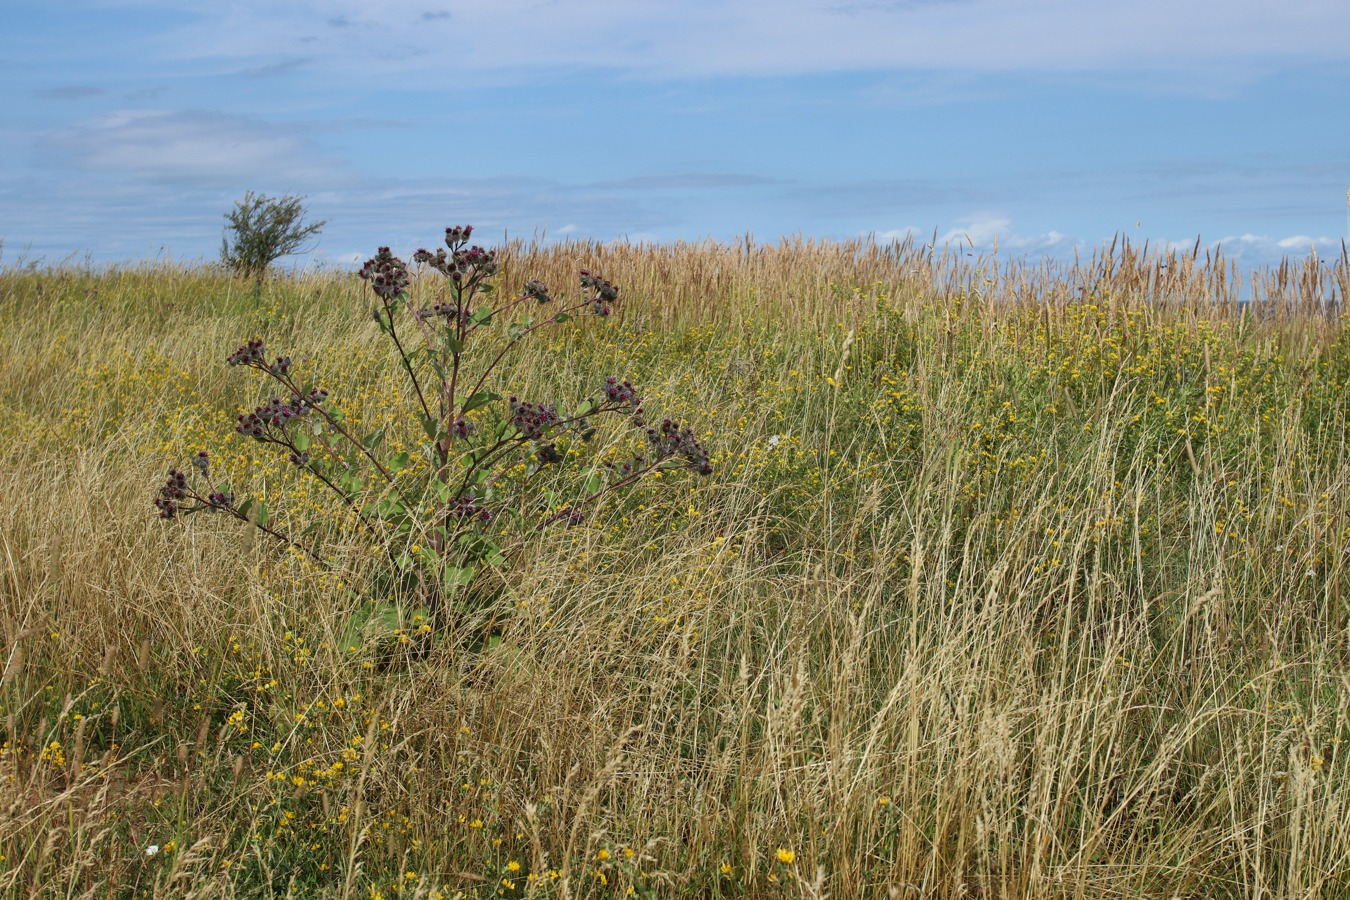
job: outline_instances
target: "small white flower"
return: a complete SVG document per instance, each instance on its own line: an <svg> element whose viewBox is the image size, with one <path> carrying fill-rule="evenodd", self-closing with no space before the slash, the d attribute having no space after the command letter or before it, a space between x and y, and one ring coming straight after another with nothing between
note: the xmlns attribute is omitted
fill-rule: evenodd
<svg viewBox="0 0 1350 900"><path fill-rule="evenodd" d="M781 436L778 434L774 434L767 439L766 443L769 450L775 449L779 444L781 440Z"/></svg>
<svg viewBox="0 0 1350 900"><path fill-rule="evenodd" d="M146 857L154 857L160 850L160 846L156 844L151 844L144 850Z"/></svg>
<svg viewBox="0 0 1350 900"><path fill-rule="evenodd" d="M1305 577L1309 578L1313 578L1315 575L1315 570L1310 569L1305 573Z"/></svg>

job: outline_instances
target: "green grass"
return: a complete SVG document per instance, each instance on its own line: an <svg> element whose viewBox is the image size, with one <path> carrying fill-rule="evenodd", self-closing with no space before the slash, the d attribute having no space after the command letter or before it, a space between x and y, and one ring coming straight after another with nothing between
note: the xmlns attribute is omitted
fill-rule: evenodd
<svg viewBox="0 0 1350 900"><path fill-rule="evenodd" d="M205 267L0 271L0 892L8 896L300 897L689 896L754 897L1325 897L1350 895L1350 440L1350 333L1315 301L1346 297L1347 266L1314 264L1258 282L1262 305L1241 307L1225 266L1114 248L1076 270L1026 269L896 247L799 242L778 246L508 247L504 291L534 277L561 287L587 266L622 287L618 315L550 333L509 361L504 383L524 396L574 402L611 374L634 379L653 411L687 421L713 455L714 475L651 481L601 504L582 526L527 537L489 590L500 642L484 650L451 629L415 652L350 649L343 639L374 562L311 483L232 431L235 414L261 401L263 388L223 358L254 334L295 359L352 417L412 446L407 388L369 313L374 299L354 276L316 274L254 286ZM204 446L236 484L266 497L283 524L335 521L337 569L321 571L221 517L162 523L150 505L164 472Z"/></svg>

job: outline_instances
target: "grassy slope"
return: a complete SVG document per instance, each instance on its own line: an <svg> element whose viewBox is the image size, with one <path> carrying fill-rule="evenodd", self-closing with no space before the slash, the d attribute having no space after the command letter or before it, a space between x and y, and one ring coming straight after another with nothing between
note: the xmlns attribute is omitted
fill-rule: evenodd
<svg viewBox="0 0 1350 900"><path fill-rule="evenodd" d="M351 415L410 445L404 385L369 316L371 298L354 277L285 279L253 292L206 270L0 272L0 721L0 888L10 895L301 896L607 895L832 896L1330 896L1350 892L1350 724L1347 429L1350 338L1340 322L1298 304L1345 284L1346 269L1275 273L1265 288L1290 302L1270 317L1238 310L1224 269L1119 252L1071 274L985 268L916 251L800 242L780 247L511 248L507 280L569 284L582 265L621 285L622 315L549 334L508 366L506 385L527 397L575 400L611 373L636 380L653 412L687 420L714 454L715 475L651 483L601 506L583 526L534 537L494 588L504 643L484 652L444 634L426 655L381 659L342 640L364 572L358 546L337 573L313 570L224 519L161 523L149 505L164 471L204 445L239 484L267 494L284 522L331 515L319 494L231 430L235 412L260 402L262 387L222 359L251 334L296 357Z"/></svg>

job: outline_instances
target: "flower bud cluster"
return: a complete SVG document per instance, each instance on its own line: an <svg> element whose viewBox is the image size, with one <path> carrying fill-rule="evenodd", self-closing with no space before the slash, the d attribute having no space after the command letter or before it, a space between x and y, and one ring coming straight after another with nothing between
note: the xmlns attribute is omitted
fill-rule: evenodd
<svg viewBox="0 0 1350 900"><path fill-rule="evenodd" d="M476 430L476 425L463 417L457 417L451 424L450 429L450 433L453 437L461 439L466 438Z"/></svg>
<svg viewBox="0 0 1350 900"><path fill-rule="evenodd" d="M473 313L467 306L453 303L434 303L428 315L444 317L449 320L462 320L467 321ZM427 318L428 313L424 312L422 318Z"/></svg>
<svg viewBox="0 0 1350 900"><path fill-rule="evenodd" d="M495 252L486 250L479 246L473 246L466 249L453 244L450 254L440 248L434 253L425 249L418 249L413 256L413 262L429 265L449 277L458 285L466 280L479 280L496 275L499 269Z"/></svg>
<svg viewBox="0 0 1350 900"><path fill-rule="evenodd" d="M260 339L253 339L233 352L227 359L227 363L232 366L243 365L262 368L266 366L264 342Z"/></svg>
<svg viewBox="0 0 1350 900"><path fill-rule="evenodd" d="M174 518L180 511L192 512L202 508L224 510L233 508L235 500L234 494L220 491L213 491L203 500L199 495L191 492L186 474L177 469L171 469L166 481L160 488L158 497L154 501L154 505L159 511L160 518L167 519ZM201 470L204 476L208 469L209 459L204 449L195 456L191 465ZM198 506L184 506L185 500L197 500Z"/></svg>
<svg viewBox="0 0 1350 900"><path fill-rule="evenodd" d="M359 277L370 282L372 288L379 297L387 303L393 300L405 291L410 280L406 265L403 261L391 254L389 247L379 247L375 257L368 260L358 272Z"/></svg>
<svg viewBox="0 0 1350 900"><path fill-rule="evenodd" d="M473 230L471 225L448 227L445 230L445 242L448 248L452 250L456 250L464 246L469 240Z"/></svg>
<svg viewBox="0 0 1350 900"><path fill-rule="evenodd" d="M561 418L555 405L538 404L520 401L516 396L510 396L509 401L512 424L529 439L536 440L542 437L545 430L561 422Z"/></svg>
<svg viewBox="0 0 1350 900"><path fill-rule="evenodd" d="M159 510L160 517L166 519L172 518L176 515L181 501L188 497L188 484L186 476L180 471L176 469L171 469L167 481L160 489L158 498L154 502L155 507Z"/></svg>
<svg viewBox="0 0 1350 900"><path fill-rule="evenodd" d="M237 349L227 358L227 363L232 366L242 365L258 369L279 376L284 376L288 374L293 363L289 356L278 357L275 362L269 365L266 360L265 343L260 339L253 339Z"/></svg>
<svg viewBox="0 0 1350 900"><path fill-rule="evenodd" d="M252 413L241 413L237 418L236 433L262 440L270 427L284 427L294 419L305 417L312 410L324 403L329 395L326 389L314 388L306 395L294 395L288 402L273 397L265 404L256 408Z"/></svg>
<svg viewBox="0 0 1350 900"><path fill-rule="evenodd" d="M602 390L609 401L619 403L627 403L630 407L629 411L634 415L640 417L642 413L642 401L631 381L626 380L620 383L615 376L608 376L605 380Z"/></svg>
<svg viewBox="0 0 1350 900"><path fill-rule="evenodd" d="M533 298L540 304L548 304L552 299L545 284L536 280L526 281L524 288L524 293L526 297Z"/></svg>
<svg viewBox="0 0 1350 900"><path fill-rule="evenodd" d="M646 434L659 458L668 458L678 455L684 457L692 469L700 475L710 475L712 471L709 455L694 437L691 430L687 427L682 428L672 419L665 417L658 428L646 428Z"/></svg>
<svg viewBox="0 0 1350 900"><path fill-rule="evenodd" d="M459 497L449 504L447 512L451 515L461 519L473 518L484 524L490 523L492 516L491 512L486 508L478 505L470 497Z"/></svg>
<svg viewBox="0 0 1350 900"><path fill-rule="evenodd" d="M610 315L613 303L617 300L619 289L610 282L586 269L579 271L581 286L585 289L593 291L590 300L594 314L601 317Z"/></svg>
<svg viewBox="0 0 1350 900"><path fill-rule="evenodd" d="M217 491L210 494L207 499L208 505L213 508L224 509L228 509L233 507L235 499L235 495L231 493L225 493Z"/></svg>

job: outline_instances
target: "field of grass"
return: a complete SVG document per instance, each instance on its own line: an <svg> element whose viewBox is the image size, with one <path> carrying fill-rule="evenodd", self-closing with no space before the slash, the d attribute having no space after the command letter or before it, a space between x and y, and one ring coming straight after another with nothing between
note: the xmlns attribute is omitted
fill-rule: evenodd
<svg viewBox="0 0 1350 900"><path fill-rule="evenodd" d="M1341 314L1350 283L1345 259L1265 274L1245 306L1223 262L1116 247L1074 268L1036 269L906 247L790 241L783 244L506 247L502 291L533 277L561 288L586 266L621 286L616 315L549 331L508 360L503 383L523 396L574 403L611 375L634 379L654 413L687 421L712 455L713 475L651 479L590 509L582 524L531 535L482 589L489 643L451 627L393 650L346 639L376 561L289 463L233 432L235 415L267 399L260 381L224 364L234 347L257 335L330 390L347 415L411 445L419 435L403 375L371 317L375 297L352 274L303 275L254 286L204 266L0 270L0 895L55 897L1150 897L1350 897L1350 333ZM237 486L268 498L279 523L330 522L336 569L318 568L223 515L163 522L150 504L166 473L203 447Z"/></svg>

